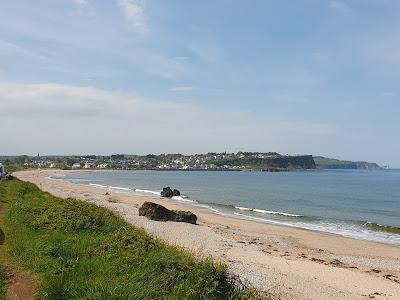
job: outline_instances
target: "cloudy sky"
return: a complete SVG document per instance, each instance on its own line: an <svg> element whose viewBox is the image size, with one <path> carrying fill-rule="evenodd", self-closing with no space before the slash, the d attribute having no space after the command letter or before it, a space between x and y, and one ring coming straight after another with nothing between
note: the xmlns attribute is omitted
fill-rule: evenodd
<svg viewBox="0 0 400 300"><path fill-rule="evenodd" d="M207 0L198 1L176 0L12 0L0 0L0 155L25 154L87 154L234 151L277 151L283 153L307 153L356 160L366 160L400 167L400 0L351 0L257 1Z"/></svg>

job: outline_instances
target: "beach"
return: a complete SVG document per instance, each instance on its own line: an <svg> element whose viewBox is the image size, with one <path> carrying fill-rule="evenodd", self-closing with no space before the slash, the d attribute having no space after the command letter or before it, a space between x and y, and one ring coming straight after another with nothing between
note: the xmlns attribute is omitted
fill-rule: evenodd
<svg viewBox="0 0 400 300"><path fill-rule="evenodd" d="M228 267L231 274L238 277L244 283L266 291L282 299L400 299L400 248L395 246L347 238L331 234L234 218L214 213L208 209L162 198L156 195L140 196L123 191L107 190L100 187L70 183L59 180L49 179L51 175L76 171L52 170L22 171L13 174L20 179L34 183L43 190L63 198L74 198L94 203L100 206L108 208L120 215L131 224L142 228L150 234L167 242L184 248L201 258L208 258L225 263ZM152 221L138 215L138 209L144 201L151 201L162 205L170 209L189 210L198 215L198 225L182 223Z"/></svg>

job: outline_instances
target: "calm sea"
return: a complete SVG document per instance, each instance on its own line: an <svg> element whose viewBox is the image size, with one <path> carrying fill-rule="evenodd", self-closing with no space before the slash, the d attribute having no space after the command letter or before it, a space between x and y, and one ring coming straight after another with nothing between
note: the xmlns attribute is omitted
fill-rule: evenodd
<svg viewBox="0 0 400 300"><path fill-rule="evenodd" d="M343 236L400 245L400 234L384 232L382 225L400 227L400 170L365 171L361 170L330 170L328 171L311 171L272 173L256 172L172 171L139 171L87 172L68 174L60 174L52 177L75 183L97 185L105 188L147 195L158 194L165 185L179 189L183 195L174 200L208 207L216 213L234 215L232 216L263 222L274 223L337 234Z"/></svg>

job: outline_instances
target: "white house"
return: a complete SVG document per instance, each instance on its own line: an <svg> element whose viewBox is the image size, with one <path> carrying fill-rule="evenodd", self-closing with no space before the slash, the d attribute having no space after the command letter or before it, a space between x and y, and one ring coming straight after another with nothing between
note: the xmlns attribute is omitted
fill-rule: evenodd
<svg viewBox="0 0 400 300"><path fill-rule="evenodd" d="M95 164L94 163L86 162L84 166L85 169L88 169L95 168Z"/></svg>
<svg viewBox="0 0 400 300"><path fill-rule="evenodd" d="M80 168L81 167L80 163L74 163L72 166L73 169Z"/></svg>

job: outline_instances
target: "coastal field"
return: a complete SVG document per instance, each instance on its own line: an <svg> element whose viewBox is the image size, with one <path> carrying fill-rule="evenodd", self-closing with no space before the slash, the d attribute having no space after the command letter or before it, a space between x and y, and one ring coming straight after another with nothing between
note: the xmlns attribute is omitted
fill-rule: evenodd
<svg viewBox="0 0 400 300"><path fill-rule="evenodd" d="M93 203L110 209L118 214L129 223L141 228L151 235L161 239L170 244L180 246L190 251L199 258L211 258L215 261L227 264L229 274L240 276L240 280L283 299L400 299L400 251L398 247L373 242L357 240L323 233L238 219L215 214L205 208L189 206L183 203L165 200L155 195L149 196L140 196L130 193L111 191L106 196L105 189L93 186L82 185L49 179L48 177L62 171L56 170L15 172L17 178L34 183L43 190L62 198L74 198ZM199 218L199 225L150 221L143 217L138 217L138 206L150 199L171 209L192 210Z"/></svg>
<svg viewBox="0 0 400 300"><path fill-rule="evenodd" d="M93 204L73 199L60 199L40 190L33 184L15 179L0 182L0 226L2 238L0 249L0 299L172 299L264 299L264 295L245 288L227 274L226 267L207 259L203 260L197 259L185 251L169 245L148 235L141 229L131 226L111 211Z"/></svg>

